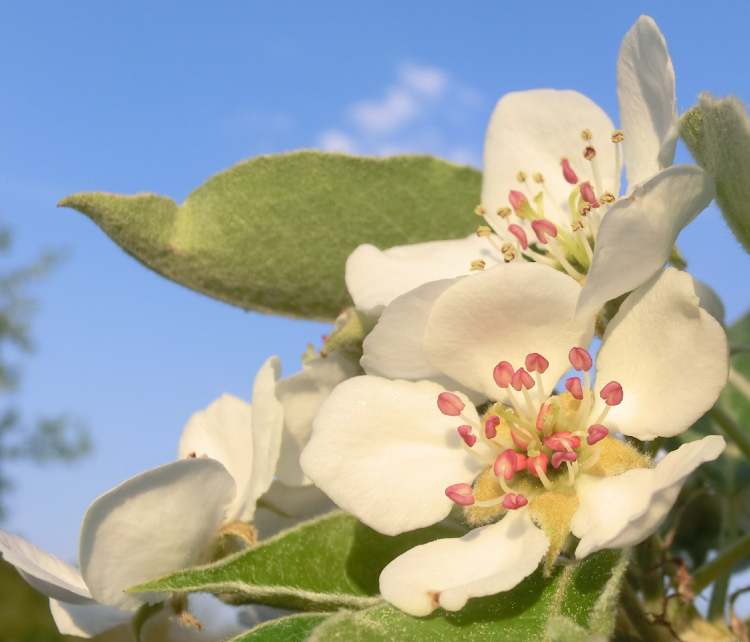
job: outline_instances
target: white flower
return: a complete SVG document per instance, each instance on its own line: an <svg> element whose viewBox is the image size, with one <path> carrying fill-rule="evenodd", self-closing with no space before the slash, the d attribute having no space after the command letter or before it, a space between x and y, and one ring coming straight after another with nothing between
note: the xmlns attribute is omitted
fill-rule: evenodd
<svg viewBox="0 0 750 642"><path fill-rule="evenodd" d="M235 482L220 463L212 459L189 459L168 464L137 475L96 499L87 511L82 524L79 546L80 571L11 534L0 532L0 551L33 587L51 598L51 610L60 631L67 634L90 637L116 627L129 620L136 609L147 601L155 602L164 599L164 595L132 595L125 592L128 588L150 579L208 560L211 542L224 522L224 515L235 495Z"/></svg>
<svg viewBox="0 0 750 642"><path fill-rule="evenodd" d="M430 381L395 381L371 375L353 378L338 386L318 412L312 437L301 458L303 470L335 502L373 528L390 535L436 523L447 516L455 503L463 506L469 524L487 524L508 513L501 521L477 528L461 538L440 540L416 548L393 561L380 575L383 597L410 614L425 615L439 605L451 611L462 607L469 598L509 589L533 571L544 554L555 557L571 529L581 540L576 554L582 556L605 547L630 545L647 537L667 514L686 476L702 462L717 458L724 446L722 437L709 437L676 450L656 465L612 433L645 439L682 433L714 403L728 376L727 338L720 324L700 307L691 276L669 268L634 291L609 324L596 360L596 383L590 381L594 363L586 347L593 334L593 316L574 315L580 289L573 278L534 263L512 263L472 276L424 286L395 300L366 342L363 363L376 361L388 376L437 373L497 401L480 418L467 397ZM579 372L565 380L562 395L553 386L571 366ZM389 342L398 331L406 337L391 350Z"/></svg>
<svg viewBox="0 0 750 642"><path fill-rule="evenodd" d="M578 310L586 315L597 310L606 302L638 287L666 264L679 231L710 203L714 193L712 180L697 166L680 165L671 167L677 135L677 119L674 72L663 36L652 19L643 15L624 36L617 66L617 86L623 130L616 130L606 112L579 92L545 89L508 93L497 103L486 133L481 204L477 209L488 225L478 228L476 238L397 247L382 252L371 246L360 246L347 261L347 284L356 305L366 308L384 305L418 285L467 273L473 260L481 259L487 268L503 262L535 260L565 272L583 284ZM629 188L627 194L618 200L623 155Z"/></svg>

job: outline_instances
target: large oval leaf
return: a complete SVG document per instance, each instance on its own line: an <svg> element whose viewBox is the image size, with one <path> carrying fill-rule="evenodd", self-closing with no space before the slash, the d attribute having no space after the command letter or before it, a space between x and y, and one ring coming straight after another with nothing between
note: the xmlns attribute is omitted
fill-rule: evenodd
<svg viewBox="0 0 750 642"><path fill-rule="evenodd" d="M350 302L344 284L344 264L349 253L362 243L371 243L383 248L404 244L466 236L475 226L471 209L478 200L481 176L476 170L426 156L402 156L387 158L372 158L308 151L253 158L215 176L191 193L180 207L170 198L149 194L126 196L100 192L73 194L59 203L86 214L127 252L158 273L195 290L243 308L318 319L332 319Z"/></svg>

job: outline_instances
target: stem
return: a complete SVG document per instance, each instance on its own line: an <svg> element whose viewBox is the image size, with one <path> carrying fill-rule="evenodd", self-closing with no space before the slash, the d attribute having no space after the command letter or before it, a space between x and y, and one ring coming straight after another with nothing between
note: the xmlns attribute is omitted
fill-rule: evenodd
<svg viewBox="0 0 750 642"><path fill-rule="evenodd" d="M664 596L664 586L661 548L658 538L654 534L636 548L637 560L641 569L640 580L640 587L643 593L647 606L660 607Z"/></svg>
<svg viewBox="0 0 750 642"><path fill-rule="evenodd" d="M637 632L641 639L647 642L674 642L673 638L666 627L652 623L644 610L635 590L626 582L623 585L621 596L621 604L633 627Z"/></svg>
<svg viewBox="0 0 750 642"><path fill-rule="evenodd" d="M750 437L734 420L729 414L716 404L710 411L711 416L727 436L732 439L748 460L750 460Z"/></svg>
<svg viewBox="0 0 750 642"><path fill-rule="evenodd" d="M693 575L693 586L696 593L700 593L713 582L724 575L728 575L736 564L750 555L750 533L735 542L732 546L731 546L721 552L718 556L695 571Z"/></svg>
<svg viewBox="0 0 750 642"><path fill-rule="evenodd" d="M727 572L716 579L712 590L707 614L709 621L724 622L725 610L731 574ZM735 513L735 509L730 500L725 499L721 502L722 512L722 531L720 544L722 548L726 547L730 542L734 541L737 534L737 527Z"/></svg>

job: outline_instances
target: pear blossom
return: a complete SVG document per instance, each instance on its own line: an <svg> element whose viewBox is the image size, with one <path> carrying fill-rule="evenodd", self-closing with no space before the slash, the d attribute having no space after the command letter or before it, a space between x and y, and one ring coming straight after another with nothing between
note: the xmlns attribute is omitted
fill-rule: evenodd
<svg viewBox="0 0 750 642"><path fill-rule="evenodd" d="M691 276L668 267L635 290L609 323L596 358L589 350L595 315L575 314L580 288L572 277L535 263L513 263L474 275L427 284L394 300L365 344L364 362L377 363L387 374L358 376L340 384L322 406L301 459L302 469L336 503L379 532L392 535L440 522L458 505L472 530L462 537L441 539L416 547L392 561L380 574L380 589L385 599L408 613L422 617L437 608L460 610L468 599L508 590L534 571L544 558L549 569L571 533L580 540L574 552L578 558L605 548L630 546L647 538L664 520L687 476L700 464L717 458L725 447L723 437L711 436L684 445L656 462L620 438L623 434L642 440L679 435L713 405L728 377L728 344L722 325L701 307ZM429 380L435 372L492 400L481 412L464 393ZM388 343L397 328L407 338L389 352ZM399 370L408 376L420 371L425 378L409 381L397 378Z"/></svg>
<svg viewBox="0 0 750 642"><path fill-rule="evenodd" d="M653 19L642 15L626 34L621 45L617 67L617 86L622 128L617 130L606 113L590 99L575 91L540 89L508 93L497 102L486 132L481 202L475 211L486 223L477 228L476 238L418 244L381 251L369 245L357 248L347 262L346 281L355 304L366 308L385 304L423 283L453 277L506 262L537 261L569 274L582 285L578 312L593 313L608 301L637 288L668 261L678 233L708 205L715 194L712 180L701 168L691 165L671 166L678 134L674 71L664 38ZM628 191L620 197L623 162L627 173Z"/></svg>

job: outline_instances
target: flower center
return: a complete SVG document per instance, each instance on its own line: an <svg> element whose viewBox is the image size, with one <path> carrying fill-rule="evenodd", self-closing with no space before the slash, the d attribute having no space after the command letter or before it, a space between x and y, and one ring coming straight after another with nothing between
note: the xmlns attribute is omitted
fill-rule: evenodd
<svg viewBox="0 0 750 642"><path fill-rule="evenodd" d="M599 461L601 441L610 434L605 422L610 408L623 402L623 388L617 381L611 381L597 389L591 382L590 373L593 361L588 351L581 347L573 347L569 352L569 363L579 374L567 378L564 383L566 392L546 394L541 376L549 366L548 360L540 353L528 353L523 366L516 369L509 361L500 361L493 370L493 378L498 387L506 392L507 402L493 404L487 411L479 426L464 415L464 402L453 392L441 392L436 403L443 414L459 418L464 422L455 429L469 452L486 459L487 448L477 449L478 440L490 448L494 458L492 470L504 494L490 500L477 500L469 483L454 484L445 489L447 496L459 505L487 507L501 505L508 510L520 508L528 503L528 499L513 486L518 482L533 479L547 490L551 490L560 484L572 486L580 473L593 467Z"/></svg>
<svg viewBox="0 0 750 642"><path fill-rule="evenodd" d="M522 170L515 175L521 189L509 191L508 206L502 207L495 213L487 213L481 205L474 211L488 223L479 227L476 232L479 237L486 237L505 262L528 260L547 264L568 274L579 282L583 281L591 265L596 237L602 218L616 197L602 182L593 135L587 128L581 134L583 145L582 158L574 162L567 158L562 158L560 163L562 175L571 188L566 204L551 221L545 214L545 207L560 208L561 201L552 194L541 172L532 172L530 183L528 173ZM620 159L620 144L624 138L620 130L613 132L610 140L615 146L615 176L619 175ZM471 270L484 270L485 262L474 261ZM580 180L579 176L585 172L592 180Z"/></svg>

